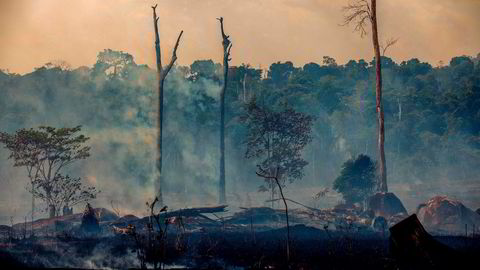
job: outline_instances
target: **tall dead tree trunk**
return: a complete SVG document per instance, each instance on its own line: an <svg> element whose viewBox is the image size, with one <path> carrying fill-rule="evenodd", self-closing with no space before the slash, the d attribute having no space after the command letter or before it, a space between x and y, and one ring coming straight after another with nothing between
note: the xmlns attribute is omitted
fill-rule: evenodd
<svg viewBox="0 0 480 270"><path fill-rule="evenodd" d="M369 20L372 28L372 39L375 56L376 80L376 101L377 123L377 146L379 163L378 170L378 190L381 192L387 192L388 190L387 186L386 165L384 147L385 136L384 127L384 114L382 102L382 78L381 67L380 46L378 38L378 31L376 11L376 0L353 0L347 5L343 9L346 14L344 20L344 25L355 23L355 30L360 31L362 38L366 33L365 27ZM384 50L395 43L396 41L392 39Z"/></svg>
<svg viewBox="0 0 480 270"><path fill-rule="evenodd" d="M156 179L155 184L156 182L157 195L160 205L164 205L163 198L162 189L163 185L162 170L162 148L163 126L163 110L164 88L164 82L166 77L177 59L176 52L179 45L180 40L183 33L183 29L180 33L175 44L170 62L165 68L162 65L161 56L160 41L158 27L158 23L159 17L157 17L156 10L157 5L152 6L153 12L153 19L155 35L155 47L156 57L157 75L159 100L158 105L157 132L157 147L156 166L157 170Z"/></svg>
<svg viewBox="0 0 480 270"><path fill-rule="evenodd" d="M382 100L382 79L381 64L380 47L378 37L378 32L376 10L376 0L371 0L371 15L372 37L373 45L375 54L376 74L376 101L377 123L377 127L378 131L377 140L379 164L378 171L379 169L379 191L384 192L388 191L387 183L386 170L386 164L384 146L385 137L384 122L384 114Z"/></svg>
<svg viewBox="0 0 480 270"><path fill-rule="evenodd" d="M216 18L219 20L220 24L222 39L223 51L223 85L220 94L220 168L219 191L219 203L222 204L226 203L226 195L225 172L225 92L227 87L228 81L228 73L230 57L230 52L232 45L231 41L229 40L229 36L225 35L223 24L223 17L219 17L221 18Z"/></svg>

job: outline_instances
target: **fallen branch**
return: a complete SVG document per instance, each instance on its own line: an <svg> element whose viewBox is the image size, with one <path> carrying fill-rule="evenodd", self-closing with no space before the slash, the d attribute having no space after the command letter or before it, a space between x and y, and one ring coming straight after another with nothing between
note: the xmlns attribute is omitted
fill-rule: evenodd
<svg viewBox="0 0 480 270"><path fill-rule="evenodd" d="M289 201L293 203L297 204L306 208L310 210L315 211L321 212L322 210L316 208L310 207L306 205L296 201L286 198L284 199L287 201ZM278 201L283 199L271 199L273 200L269 200L265 201L268 203L269 202L273 202Z"/></svg>
<svg viewBox="0 0 480 270"><path fill-rule="evenodd" d="M189 208L181 209L168 212L161 214L160 216L164 218L179 216L190 217L198 216L214 221L214 220L203 215L206 214L211 214L215 213L226 212L225 208L229 205L221 205L219 206L207 207Z"/></svg>

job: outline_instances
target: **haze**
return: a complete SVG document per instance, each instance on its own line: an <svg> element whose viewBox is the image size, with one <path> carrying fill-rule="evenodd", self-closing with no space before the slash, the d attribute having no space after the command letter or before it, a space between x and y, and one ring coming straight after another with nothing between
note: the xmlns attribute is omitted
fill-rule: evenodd
<svg viewBox="0 0 480 270"><path fill-rule="evenodd" d="M97 53L105 48L126 51L134 55L136 62L154 67L153 31L151 5L158 2L159 8L161 43L165 58L169 59L172 46L180 29L185 32L178 54L178 65L190 65L194 59L210 59L221 62L221 44L216 17L224 16L225 26L233 41L232 64L249 63L256 67L267 68L272 62L290 60L297 66L313 61L321 63L323 55L334 57L338 63L344 63L350 59L371 59L373 54L368 37L362 38L349 27L342 27L342 7L348 1L312 0L258 0L158 1L107 0L102 1L20 0L18 1L0 1L0 68L22 74L53 60L65 60L74 67L94 65ZM399 38L399 42L387 54L397 62L415 57L435 65L441 60L448 62L451 57L459 55L476 55L480 49L480 21L478 17L480 10L480 0L384 0L378 2L381 41L392 37Z"/></svg>

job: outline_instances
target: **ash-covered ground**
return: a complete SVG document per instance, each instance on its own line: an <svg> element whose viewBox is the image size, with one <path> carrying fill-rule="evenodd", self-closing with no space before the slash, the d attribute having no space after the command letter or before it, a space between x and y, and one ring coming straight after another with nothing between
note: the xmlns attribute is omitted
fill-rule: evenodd
<svg viewBox="0 0 480 270"><path fill-rule="evenodd" d="M163 211L154 216L139 217L129 215L121 217L104 208L91 209L94 219L88 219L88 206L84 213L75 214L23 223L2 227L0 253L1 266L9 268L64 268L97 269L155 268L174 269L287 269L422 269L454 267L461 269L474 269L475 256L480 253L480 237L471 225L465 233L451 231L448 235L443 231L426 226L431 233L427 233L419 219L425 223L425 214L413 215L396 215L387 219L375 217L364 211L357 209L336 208L328 209L301 208L291 209L289 213L290 230L289 259L286 254L287 230L284 210L267 207L246 208L234 213L229 212L227 206L219 206ZM431 205L427 204L423 212L434 211Z"/></svg>

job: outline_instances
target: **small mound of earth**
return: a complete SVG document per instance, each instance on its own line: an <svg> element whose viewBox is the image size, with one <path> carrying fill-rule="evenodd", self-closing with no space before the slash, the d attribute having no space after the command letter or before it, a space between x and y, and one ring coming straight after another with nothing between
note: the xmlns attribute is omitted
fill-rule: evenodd
<svg viewBox="0 0 480 270"><path fill-rule="evenodd" d="M100 222L109 221L114 221L118 219L120 217L113 212L107 209L103 208L97 208L95 209L94 210L97 218Z"/></svg>
<svg viewBox="0 0 480 270"><path fill-rule="evenodd" d="M139 218L137 216L129 214L129 215L122 216L122 217L115 221L118 223L128 223L134 221L139 220Z"/></svg>
<svg viewBox="0 0 480 270"><path fill-rule="evenodd" d="M465 233L465 225L470 229L474 224L476 227L480 226L480 215L463 205L460 201L443 196L437 196L432 198L424 204L420 205L417 211L417 215L419 219L426 228L427 230L448 233Z"/></svg>
<svg viewBox="0 0 480 270"><path fill-rule="evenodd" d="M382 216L388 219L392 216L399 214L407 215L408 214L405 208L399 198L393 193L388 192L386 193L377 193L372 196L368 199L367 206L368 204L367 211L372 211L374 214L374 216Z"/></svg>
<svg viewBox="0 0 480 270"><path fill-rule="evenodd" d="M120 218L122 220L126 221L135 220L139 219L137 216L129 214L130 215L126 215Z"/></svg>

